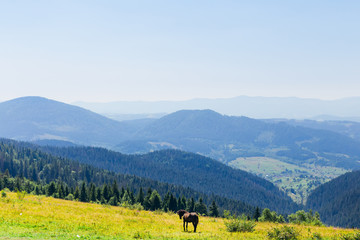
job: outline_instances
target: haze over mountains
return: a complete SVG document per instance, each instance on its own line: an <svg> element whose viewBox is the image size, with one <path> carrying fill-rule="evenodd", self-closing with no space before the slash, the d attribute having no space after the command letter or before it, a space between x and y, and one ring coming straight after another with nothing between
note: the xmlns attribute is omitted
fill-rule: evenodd
<svg viewBox="0 0 360 240"><path fill-rule="evenodd" d="M68 147L64 148L42 147L43 151L121 173L139 176L191 188L206 194L214 194L235 200L243 200L247 203L254 203L263 207L269 206L280 211L290 211L298 208L291 200L269 182L242 171L229 168L225 165L248 171L269 180L299 203L305 204L309 193L318 186L346 172L360 168L360 156L359 123L348 121L327 121L272 119L260 120L251 118L222 115L212 110L181 110L158 118L149 118L125 121L116 121L79 107L39 97L24 97L0 103L0 137L33 142L43 145ZM316 205L320 189L311 194L309 206L323 211L323 206ZM198 173L189 180L182 175L182 171L194 172ZM124 153L135 153L143 155L126 155L93 146L103 147ZM254 195L241 195L242 191L248 193L252 189L258 192ZM344 217L344 221L335 224L348 224L348 218ZM333 219L333 213L326 217L330 223ZM220 182L211 182L221 178ZM184 151L198 153L202 156ZM80 145L94 147L78 147ZM276 205L281 202L281 206Z"/></svg>
<svg viewBox="0 0 360 240"><path fill-rule="evenodd" d="M117 118L122 120L129 119L131 114L134 114L133 118L142 117L136 114L159 114L151 117L159 117L165 114L185 109L193 110L198 109L211 109L222 114L230 115L243 116L254 118L283 118L327 120L343 120L360 121L360 114L353 110L360 108L360 97L337 99L339 100L330 100L310 99L291 97L258 97L238 96L240 97L216 99L195 99L183 101L156 101L152 102L132 101L123 101L104 103L76 102L73 104L107 116Z"/></svg>
<svg viewBox="0 0 360 240"><path fill-rule="evenodd" d="M275 120L259 120L246 117L239 117L222 115L212 110L181 110L158 119L141 119L121 122L110 119L82 108L39 97L26 97L0 103L0 137L4 137L18 140L31 141L41 144L67 146L72 144L104 147L125 153L146 153L152 151L166 149L176 149L198 153L210 157L233 167L246 170L268 179L275 183L299 202L304 202L308 193L317 186L347 171L360 168L360 142L352 137L341 132L331 131L330 127L322 129L311 128L294 124L290 122ZM269 165L277 167L272 169Z"/></svg>
<svg viewBox="0 0 360 240"><path fill-rule="evenodd" d="M118 122L82 108L39 97L24 97L0 103L0 136L14 139L31 141L40 140L63 140L78 144L94 146L103 146L129 153L145 152L167 148L172 148L201 153L226 163L239 157L264 156L274 156L293 163L314 163L326 166L334 166L353 169L359 167L358 158L360 154L359 142L348 136L327 130L322 130L291 125L284 122L275 122L263 121L245 117L233 117L219 114L211 110L183 110L165 116L159 119L147 119ZM330 159L335 155L337 159Z"/></svg>

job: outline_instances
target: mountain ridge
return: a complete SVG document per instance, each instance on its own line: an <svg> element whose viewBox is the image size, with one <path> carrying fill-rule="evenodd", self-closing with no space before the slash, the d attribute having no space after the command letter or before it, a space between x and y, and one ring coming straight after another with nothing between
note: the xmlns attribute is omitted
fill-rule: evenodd
<svg viewBox="0 0 360 240"><path fill-rule="evenodd" d="M182 109L212 109L217 112L228 115L245 116L253 118L282 118L309 119L314 118L320 115L330 115L347 118L354 120L360 120L360 114L354 114L353 109L360 108L360 97L354 97L331 100L326 100L310 98L286 97L260 97L239 96L231 98L222 98L212 99L206 98L175 101L122 101L103 103L98 103L76 102L74 104L102 114L133 114L146 113L150 114L157 113L169 113L178 111Z"/></svg>

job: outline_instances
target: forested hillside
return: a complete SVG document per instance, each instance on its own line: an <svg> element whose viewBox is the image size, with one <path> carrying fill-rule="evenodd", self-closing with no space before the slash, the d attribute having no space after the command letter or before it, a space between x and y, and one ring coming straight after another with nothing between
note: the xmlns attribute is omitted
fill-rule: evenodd
<svg viewBox="0 0 360 240"><path fill-rule="evenodd" d="M230 116L222 115L211 110L183 110L165 116L159 119L150 119L118 122L84 109L63 103L39 97L24 97L0 103L0 137L30 141L41 145L70 146L80 145L87 146L98 146L129 154L141 154L153 151L168 149L177 149L183 151L198 153L229 165L252 173L271 181L299 203L304 203L310 191L321 184L348 171L360 168L360 143L349 136L326 130L322 130L292 125L285 122L270 122L243 117ZM182 180L176 184L197 184ZM277 163L275 168L265 167L270 163ZM169 180L158 177L162 181ZM229 197L234 193L226 193ZM126 166L121 171L126 172ZM149 174L143 171L143 176Z"/></svg>
<svg viewBox="0 0 360 240"><path fill-rule="evenodd" d="M298 120L290 119L292 120L282 119L268 119L267 122L275 123L276 122L285 122L290 125L296 126L300 126L308 128L319 129L331 131L339 133L343 135L345 135L354 139L358 141L360 141L360 123L359 121L339 120L308 120L309 119L303 120Z"/></svg>
<svg viewBox="0 0 360 240"><path fill-rule="evenodd" d="M343 175L334 179L331 181L320 186L311 193L308 199L306 206L319 212L324 222L331 225L346 227L360 227L360 217L359 219L360 211L360 171L354 171Z"/></svg>
<svg viewBox="0 0 360 240"><path fill-rule="evenodd" d="M1 176L16 177L19 184L27 179L33 182L41 185L48 184L52 182L63 183L69 187L74 189L84 183L87 185L92 184L97 187L101 187L105 184L112 186L115 180L120 188L128 188L136 192L141 188L146 189L151 188L156 190L163 198L169 192L173 194L177 197L181 197L198 199L202 198L204 202L209 205L214 200L221 209L227 209L233 212L251 214L255 208L241 201L221 197L214 194L210 195L205 194L187 187L178 186L132 175L121 174L106 170L103 170L86 164L60 157L56 157L38 150L34 150L35 147L28 143L23 143L2 139L0 142L0 168ZM2 180L0 185L16 190L15 185L8 185ZM31 145L33 149L29 148Z"/></svg>
<svg viewBox="0 0 360 240"><path fill-rule="evenodd" d="M352 169L360 167L359 159L360 151L360 143L347 136L330 131L302 127L289 125L284 122L272 123L245 117L239 117L222 115L210 110L182 110L165 116L160 119L149 124L137 132L131 137L132 141L138 141L132 147L140 151L147 151L158 148L171 146L188 151L201 153L224 162L228 162L239 157L262 156L274 157L280 160L296 164L313 163L324 166L333 166ZM129 152L128 148L130 144L124 142L116 147L121 151Z"/></svg>
<svg viewBox="0 0 360 240"><path fill-rule="evenodd" d="M243 171L232 168L212 159L196 154L175 150L163 150L141 155L127 155L101 148L87 147L71 147L65 148L43 147L41 149L55 155L72 159L101 168L107 169L121 173L134 175L149 178L163 182L166 182L187 187L209 194L213 194L237 200L240 200L263 208L267 207L282 213L294 212L298 207L292 200L271 183L261 178Z"/></svg>

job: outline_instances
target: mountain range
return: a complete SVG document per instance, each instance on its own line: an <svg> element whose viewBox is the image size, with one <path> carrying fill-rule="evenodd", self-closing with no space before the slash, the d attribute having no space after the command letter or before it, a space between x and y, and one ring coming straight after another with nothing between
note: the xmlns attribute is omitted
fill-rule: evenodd
<svg viewBox="0 0 360 240"><path fill-rule="evenodd" d="M270 120L260 120L251 118L222 115L212 110L181 110L164 116L159 119L140 119L128 121L116 121L82 108L39 97L26 97L0 103L0 137L34 142L43 145L55 145L60 146L79 145L104 147L125 153L143 153L166 149L174 149L193 152L212 158L236 168L243 169L263 177L275 183L300 203L304 203L309 192L317 186L347 171L360 168L360 142L354 138L340 131L334 131L330 128L309 127L288 121ZM275 168L268 167L270 162Z"/></svg>
<svg viewBox="0 0 360 240"><path fill-rule="evenodd" d="M149 114L155 117L185 109L193 110L200 109L211 109L222 114L240 116L247 116L253 118L277 118L300 119L333 120L341 120L360 121L360 114L353 110L360 108L360 98L358 97L329 100L311 99L291 97L260 97L238 96L239 97L212 99L194 99L182 101L154 101L150 102L132 101L123 101L103 103L77 102L73 104L82 107L104 115L122 120L129 119L131 114ZM133 118L140 117L134 115Z"/></svg>
<svg viewBox="0 0 360 240"><path fill-rule="evenodd" d="M357 172L345 174L323 185L322 184L348 171L359 169L360 161L359 123L349 121L326 121L275 119L257 119L223 115L211 110L181 110L164 116L158 119L154 118L139 119L119 122L82 108L75 106L39 97L25 97L0 103L0 137L33 142L42 145L30 148L65 158L71 159L100 168L115 171L119 174L135 175L155 181L178 185L208 195L214 195L235 201L244 200L247 205L251 202L262 207L270 207L282 212L288 212L297 208L296 204L269 182L253 175L233 168L245 169L273 182L290 196L299 195L308 208L320 211L327 223L344 226L353 226L359 224L350 220L351 212L343 208L349 206L356 210L358 206ZM336 211L329 213L329 209L335 209L334 205L339 205ZM335 197L330 197L332 193L337 193Z"/></svg>

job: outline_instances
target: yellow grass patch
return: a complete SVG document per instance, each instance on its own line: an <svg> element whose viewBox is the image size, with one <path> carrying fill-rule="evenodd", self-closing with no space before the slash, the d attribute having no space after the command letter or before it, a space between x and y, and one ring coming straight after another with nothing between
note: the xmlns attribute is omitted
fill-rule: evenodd
<svg viewBox="0 0 360 240"><path fill-rule="evenodd" d="M182 222L177 215L170 213L131 210L120 207L116 207L62 200L40 196L27 195L23 200L18 199L15 193L8 193L7 198L0 198L0 239L266 239L267 232L274 227L279 226L281 224L265 223L258 223L253 233L230 233L225 230L224 219L205 217L200 217L200 221L197 234L192 232L193 228L189 223L189 232L184 232L182 228ZM302 239L310 239L309 237L316 232L326 239L336 239L340 234L352 232L354 230L341 229L329 227L314 227L290 225L301 231Z"/></svg>

